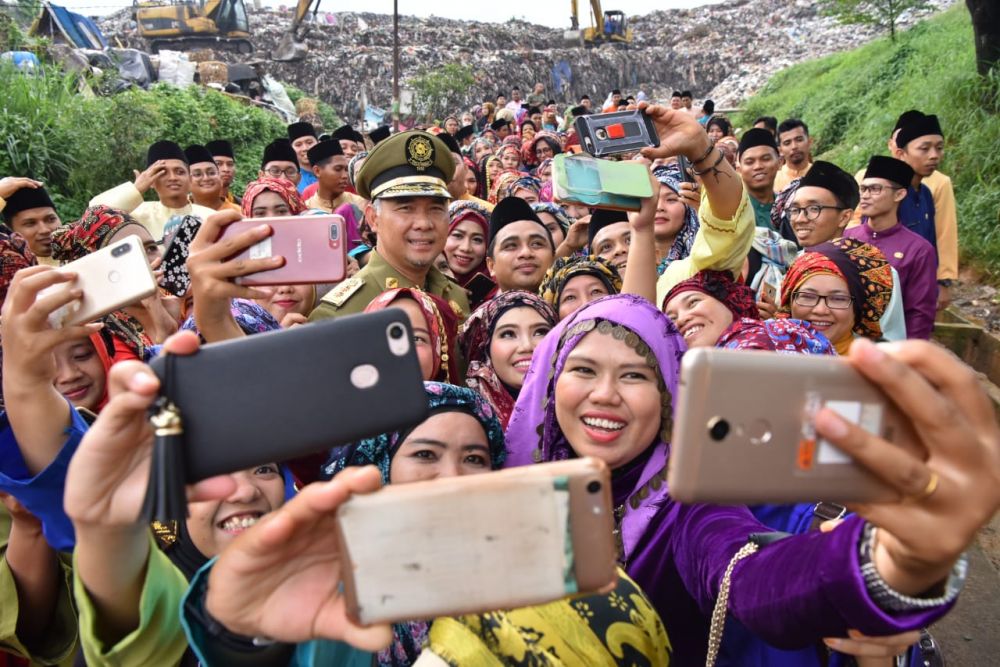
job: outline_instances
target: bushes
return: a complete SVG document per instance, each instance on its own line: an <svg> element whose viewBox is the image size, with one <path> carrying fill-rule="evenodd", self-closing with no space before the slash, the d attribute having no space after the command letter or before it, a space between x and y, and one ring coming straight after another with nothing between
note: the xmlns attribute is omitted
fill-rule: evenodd
<svg viewBox="0 0 1000 667"><path fill-rule="evenodd" d="M1000 280L1000 151L1000 99L1000 71L987 81L976 74L971 21L965 6L957 6L898 35L896 45L883 38L861 48L788 68L772 78L768 85L747 103L739 124L746 128L756 116L801 117L807 122L814 137L814 155L834 162L853 173L867 162L870 155L886 153L886 142L899 114L911 108L938 114L945 132L946 150L942 170L952 177L959 211L959 236L963 260L984 269L993 280Z"/></svg>
<svg viewBox="0 0 1000 667"><path fill-rule="evenodd" d="M285 134L284 123L275 115L222 94L201 87L178 88L158 84L148 91L134 89L108 98L79 94L79 78L50 71L41 76L27 76L8 66L0 68L0 157L0 175L27 175L45 181L64 220L78 218L91 197L134 176L132 170L144 167L147 145L159 139L171 139L184 146L219 138L232 140L237 156L237 192L256 176L265 144Z"/></svg>

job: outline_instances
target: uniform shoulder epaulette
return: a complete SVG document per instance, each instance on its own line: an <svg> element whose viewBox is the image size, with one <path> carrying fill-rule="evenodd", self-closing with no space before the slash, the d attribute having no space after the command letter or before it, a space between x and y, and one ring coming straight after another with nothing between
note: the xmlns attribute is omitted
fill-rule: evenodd
<svg viewBox="0 0 1000 667"><path fill-rule="evenodd" d="M321 301L334 305L339 308L344 305L348 299L364 286L366 280L356 275L341 283L335 288L322 297Z"/></svg>

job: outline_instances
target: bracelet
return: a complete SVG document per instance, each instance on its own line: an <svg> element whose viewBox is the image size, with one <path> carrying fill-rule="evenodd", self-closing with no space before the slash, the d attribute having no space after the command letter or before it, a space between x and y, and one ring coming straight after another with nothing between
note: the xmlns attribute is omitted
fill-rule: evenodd
<svg viewBox="0 0 1000 667"><path fill-rule="evenodd" d="M693 165L691 170L694 175L698 176L702 176L709 173L718 173L718 167L726 157L720 150L718 157L712 165L702 170L695 169ZM710 149L714 151L714 146ZM703 158L699 161L702 161L706 158ZM708 155L705 156L707 159Z"/></svg>
<svg viewBox="0 0 1000 667"><path fill-rule="evenodd" d="M952 569L946 582L943 594L932 598L921 598L905 595L892 588L880 575L873 560L873 554L875 545L876 527L866 521L859 543L859 564L866 588L873 602L884 612L910 612L943 606L954 601L965 584L968 571L968 556L964 552Z"/></svg>
<svg viewBox="0 0 1000 667"><path fill-rule="evenodd" d="M710 143L710 145L706 152L699 158L695 160L689 161L692 166L704 161L710 156L715 147L713 143Z"/></svg>

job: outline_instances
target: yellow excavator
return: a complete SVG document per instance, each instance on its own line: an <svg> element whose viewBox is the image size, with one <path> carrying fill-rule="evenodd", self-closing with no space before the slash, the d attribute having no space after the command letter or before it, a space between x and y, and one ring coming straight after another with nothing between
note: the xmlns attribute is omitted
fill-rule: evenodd
<svg viewBox="0 0 1000 667"><path fill-rule="evenodd" d="M624 12L617 10L602 11L600 0L591 0L591 26L581 29L579 23L578 0L571 0L571 28L563 34L568 43L592 46L607 42L617 44L627 45L632 43L633 35L626 16Z"/></svg>
<svg viewBox="0 0 1000 667"><path fill-rule="evenodd" d="M148 42L150 52L157 53L160 49L187 50L201 48L224 48L246 54L254 52L244 0L175 0L169 4L135 1L134 12L140 36ZM292 23L271 55L272 60L291 61L303 59L308 51L304 41L309 26L303 20L311 13L315 13L321 0L298 0Z"/></svg>

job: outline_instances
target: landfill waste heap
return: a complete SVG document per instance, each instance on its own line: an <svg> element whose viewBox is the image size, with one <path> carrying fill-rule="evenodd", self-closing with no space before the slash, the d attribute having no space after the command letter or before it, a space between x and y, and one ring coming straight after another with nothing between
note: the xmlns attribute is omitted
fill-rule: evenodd
<svg viewBox="0 0 1000 667"><path fill-rule="evenodd" d="M545 83L546 95L565 105L588 93L599 104L613 87L633 93L641 89L654 98L668 97L672 89L691 89L697 99L713 98L718 108L733 108L764 84L772 74L794 63L853 48L880 35L869 26L846 26L820 13L814 3L807 0L734 0L692 9L662 10L629 18L635 41L628 46L568 47L562 30L513 20L503 24L407 16L399 16L401 86L420 73L452 62L470 66L476 83L453 103L455 111L484 101L519 84L525 97L536 82ZM309 53L302 62L266 62L267 73L329 103L345 118L359 119L363 106L391 107L393 46L392 14L318 12L307 38ZM254 10L248 7L252 37L257 50L250 58L266 60L291 22L291 10ZM99 26L109 38L133 47L143 48L127 9L105 18ZM219 51L214 57L236 63L245 57ZM899 24L904 27L928 14L905 14ZM932 12L950 6L955 0L932 0Z"/></svg>

